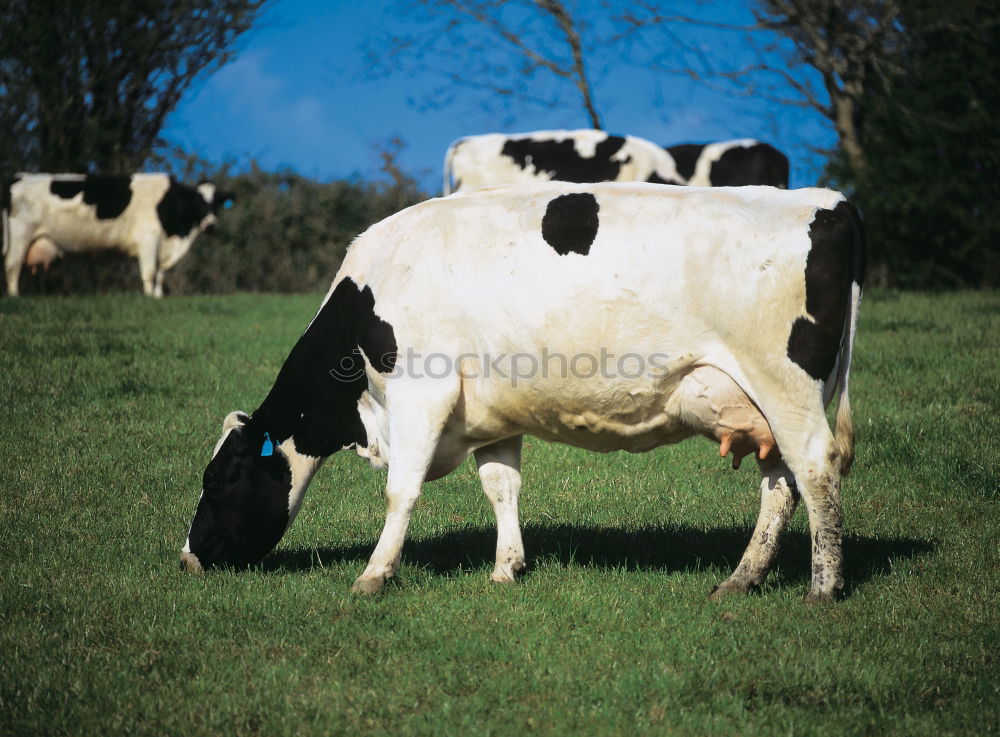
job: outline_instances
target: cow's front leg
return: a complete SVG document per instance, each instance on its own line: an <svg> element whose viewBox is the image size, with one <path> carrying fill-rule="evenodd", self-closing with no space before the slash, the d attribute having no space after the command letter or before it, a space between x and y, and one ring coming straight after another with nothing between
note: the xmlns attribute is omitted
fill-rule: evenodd
<svg viewBox="0 0 1000 737"><path fill-rule="evenodd" d="M714 588L709 598L717 600L731 594L744 594L763 582L773 562L782 535L797 506L798 495L791 472L783 462L758 461L762 472L761 491L761 504L758 518L753 534L738 566L729 578Z"/></svg>
<svg viewBox="0 0 1000 737"><path fill-rule="evenodd" d="M385 523L377 544L366 568L353 584L352 589L355 593L372 594L381 590L385 582L394 575L398 569L401 557L402 547L413 509L419 497L426 469L422 470L406 469L394 470L390 462L388 480L385 493L387 509Z"/></svg>
<svg viewBox="0 0 1000 737"><path fill-rule="evenodd" d="M22 264L19 260L11 262L9 258L5 266L7 289L8 295L12 297L19 295L19 280Z"/></svg>
<svg viewBox="0 0 1000 737"><path fill-rule="evenodd" d="M520 460L522 437L515 436L481 448L475 452L475 458L484 492L493 506L497 522L497 537L495 567L490 579L497 582L512 582L517 574L525 568L525 555L518 515L518 502L521 485Z"/></svg>
<svg viewBox="0 0 1000 737"><path fill-rule="evenodd" d="M143 291L146 296L159 296L155 294L156 287L155 281L159 271L158 266L158 248L155 242L148 243L144 242L138 246L138 262L140 274L143 286Z"/></svg>
<svg viewBox="0 0 1000 737"><path fill-rule="evenodd" d="M389 387L386 393L389 415L389 431L388 476L385 494L387 507L385 524L375 549L366 568L353 584L352 591L365 594L377 593L398 570L405 534L423 483L431 466L444 425L456 402L459 388L456 375L444 379L408 382L403 378L394 379L400 383Z"/></svg>

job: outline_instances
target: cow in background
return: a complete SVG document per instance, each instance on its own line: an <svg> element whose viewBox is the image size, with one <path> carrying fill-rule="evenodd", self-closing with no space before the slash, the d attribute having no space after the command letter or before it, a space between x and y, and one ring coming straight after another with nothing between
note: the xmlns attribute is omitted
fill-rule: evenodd
<svg viewBox="0 0 1000 737"><path fill-rule="evenodd" d="M580 183L615 182L650 182L672 184L683 184L672 157L662 148L651 142L637 137L612 135L600 130L574 130L544 131L518 134L487 134L464 137L450 144L445 158L443 194L505 184L524 184L541 181L554 180Z"/></svg>
<svg viewBox="0 0 1000 737"><path fill-rule="evenodd" d="M231 196L218 192L214 183L204 182L192 188L162 173L144 173L125 176L65 174L20 174L4 192L4 232L3 249L8 295L17 296L21 267L47 269L51 262L65 253L79 253L114 249L138 259L144 294L162 298L164 273L176 264L190 249L196 237L216 224L218 211L232 200Z"/></svg>
<svg viewBox="0 0 1000 737"><path fill-rule="evenodd" d="M731 186L764 185L787 188L789 180L789 160L784 154L769 144L753 139L739 139L705 144L683 144L665 147L676 163L677 170L688 185L701 186Z"/></svg>

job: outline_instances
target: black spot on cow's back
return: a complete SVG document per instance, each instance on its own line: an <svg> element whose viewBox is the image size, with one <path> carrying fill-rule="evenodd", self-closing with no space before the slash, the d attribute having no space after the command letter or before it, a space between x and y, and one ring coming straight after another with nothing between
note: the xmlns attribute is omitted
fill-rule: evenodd
<svg viewBox="0 0 1000 737"><path fill-rule="evenodd" d="M785 155L767 143L758 143L751 146L735 146L727 150L712 164L709 177L712 186L732 186L765 185L787 188L789 175L789 162Z"/></svg>
<svg viewBox="0 0 1000 737"><path fill-rule="evenodd" d="M674 159L676 167L678 173L683 179L687 180L691 178L695 172L697 161L705 147L706 144L680 144L671 147L667 147L666 150Z"/></svg>
<svg viewBox="0 0 1000 737"><path fill-rule="evenodd" d="M381 373L391 373L396 363L397 345L392 326L376 315L373 293L367 285L362 289L348 276L340 282L288 356L269 394L248 425L262 438L265 430L277 444L293 434L298 451L313 456L326 456L350 444L367 445L367 437L357 411L357 403L367 386L364 357Z"/></svg>
<svg viewBox="0 0 1000 737"><path fill-rule="evenodd" d="M815 379L826 380L833 370L840 347L850 296L852 282L862 285L866 257L863 231L857 212L849 202L841 201L833 210L818 210L810 227L809 235L811 243L805 271L806 297L806 310L812 319L800 317L793 323L788 341L787 356Z"/></svg>
<svg viewBox="0 0 1000 737"><path fill-rule="evenodd" d="M95 207L95 214L98 219L113 219L119 217L128 206L132 198L131 177L107 175L88 175L82 179L76 180L53 179L50 184L50 193L64 199L71 199L82 192L84 203Z"/></svg>
<svg viewBox="0 0 1000 737"><path fill-rule="evenodd" d="M169 236L187 237L210 211L210 206L196 189L171 179L169 188L164 194L157 206L157 214L164 232Z"/></svg>
<svg viewBox="0 0 1000 737"><path fill-rule="evenodd" d="M572 193L557 197L549 202L542 220L542 235L546 242L560 255L572 253L587 255L591 246L595 239L599 228L599 207L595 195L588 193Z"/></svg>
<svg viewBox="0 0 1000 737"><path fill-rule="evenodd" d="M624 146L626 139L620 136L608 136L595 146L593 157L582 157L577 150L573 138L567 138L560 141L550 140L534 140L530 138L509 139L504 144L501 154L510 158L519 168L526 169L533 166L536 172L545 172L554 180L581 183L591 183L616 180L623 165L628 159L613 162L612 157Z"/></svg>
<svg viewBox="0 0 1000 737"><path fill-rule="evenodd" d="M50 184L50 193L63 199L71 199L83 192L84 180L65 180L53 179Z"/></svg>
<svg viewBox="0 0 1000 737"><path fill-rule="evenodd" d="M89 176L85 182L84 191L84 202L95 206L97 219L113 219L119 217L127 208L132 196L131 183L131 178L123 176Z"/></svg>

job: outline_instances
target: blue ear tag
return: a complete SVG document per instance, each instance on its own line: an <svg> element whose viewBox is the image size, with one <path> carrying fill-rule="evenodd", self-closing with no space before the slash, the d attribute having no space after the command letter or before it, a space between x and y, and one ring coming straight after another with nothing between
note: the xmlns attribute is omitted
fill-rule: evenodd
<svg viewBox="0 0 1000 737"><path fill-rule="evenodd" d="M261 451L261 456L264 457L272 456L273 452L273 444L269 436L269 433L265 432L265 439L262 446Z"/></svg>

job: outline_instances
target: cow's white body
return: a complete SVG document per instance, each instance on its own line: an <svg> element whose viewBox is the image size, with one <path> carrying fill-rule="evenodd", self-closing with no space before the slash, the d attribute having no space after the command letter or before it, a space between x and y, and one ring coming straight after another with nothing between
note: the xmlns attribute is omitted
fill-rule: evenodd
<svg viewBox="0 0 1000 737"><path fill-rule="evenodd" d="M583 129L546 131L517 134L492 133L465 137L450 144L445 158L443 194L485 187L510 184L526 184L552 180L587 182L597 181L682 183L673 159L664 149L649 141L633 136L610 136L606 131ZM534 142L544 146L572 143L566 154L577 156L585 162L601 155L599 147L610 139L623 140L622 145L605 158L616 172L610 176L599 176L591 171L582 178L543 168L529 154L518 160L504 153L505 144Z"/></svg>
<svg viewBox="0 0 1000 737"><path fill-rule="evenodd" d="M768 368L749 365L748 359L770 349L783 351L790 322L805 314L803 271L810 244L806 234L816 208L835 205L842 196L827 190L802 190L774 205L766 191L693 193L674 190L666 197L658 185L631 185L628 197L618 196L619 188L587 188L613 195L600 211L600 229L588 255L560 255L542 241L540 224L553 188L515 192L499 190L473 197L456 196L415 207L370 229L348 253L340 273L373 290L379 316L393 326L398 342L422 357L436 353L464 366L465 378L453 372L439 381L462 391L463 414L445 428L446 451L435 456L435 466L453 467L477 447L511 435L526 433L595 450L647 450L676 436L675 420L664 411L680 379L695 366L713 366L730 376L758 402L751 375ZM599 361L602 348L608 356L636 355L666 367L634 379L617 375L572 378L589 372L591 354ZM423 391L424 382L404 376L382 381L377 371L369 376L379 391ZM544 350L550 359L548 377L506 378L502 374L523 373ZM780 381L810 391L813 380L791 369ZM383 453L389 445L385 421L371 420ZM565 379L556 356L579 357ZM511 356L498 370L487 371L485 357ZM377 414L386 410L373 401L368 404ZM563 185L562 191L580 191L579 185Z"/></svg>
<svg viewBox="0 0 1000 737"><path fill-rule="evenodd" d="M18 279L22 265L47 267L51 261L65 253L77 253L114 249L138 260L144 293L161 298L163 274L188 253L197 234L216 223L216 217L210 210L216 188L208 182L196 188L208 210L186 234L166 233L156 209L172 186L178 187L165 173L131 174L131 197L125 209L116 217L98 218L95 206L84 201L83 192L68 198L56 196L50 191L54 182L86 182L86 176L73 174L20 174L10 189L10 210L6 226L4 249L8 291L11 296L18 294Z"/></svg>

